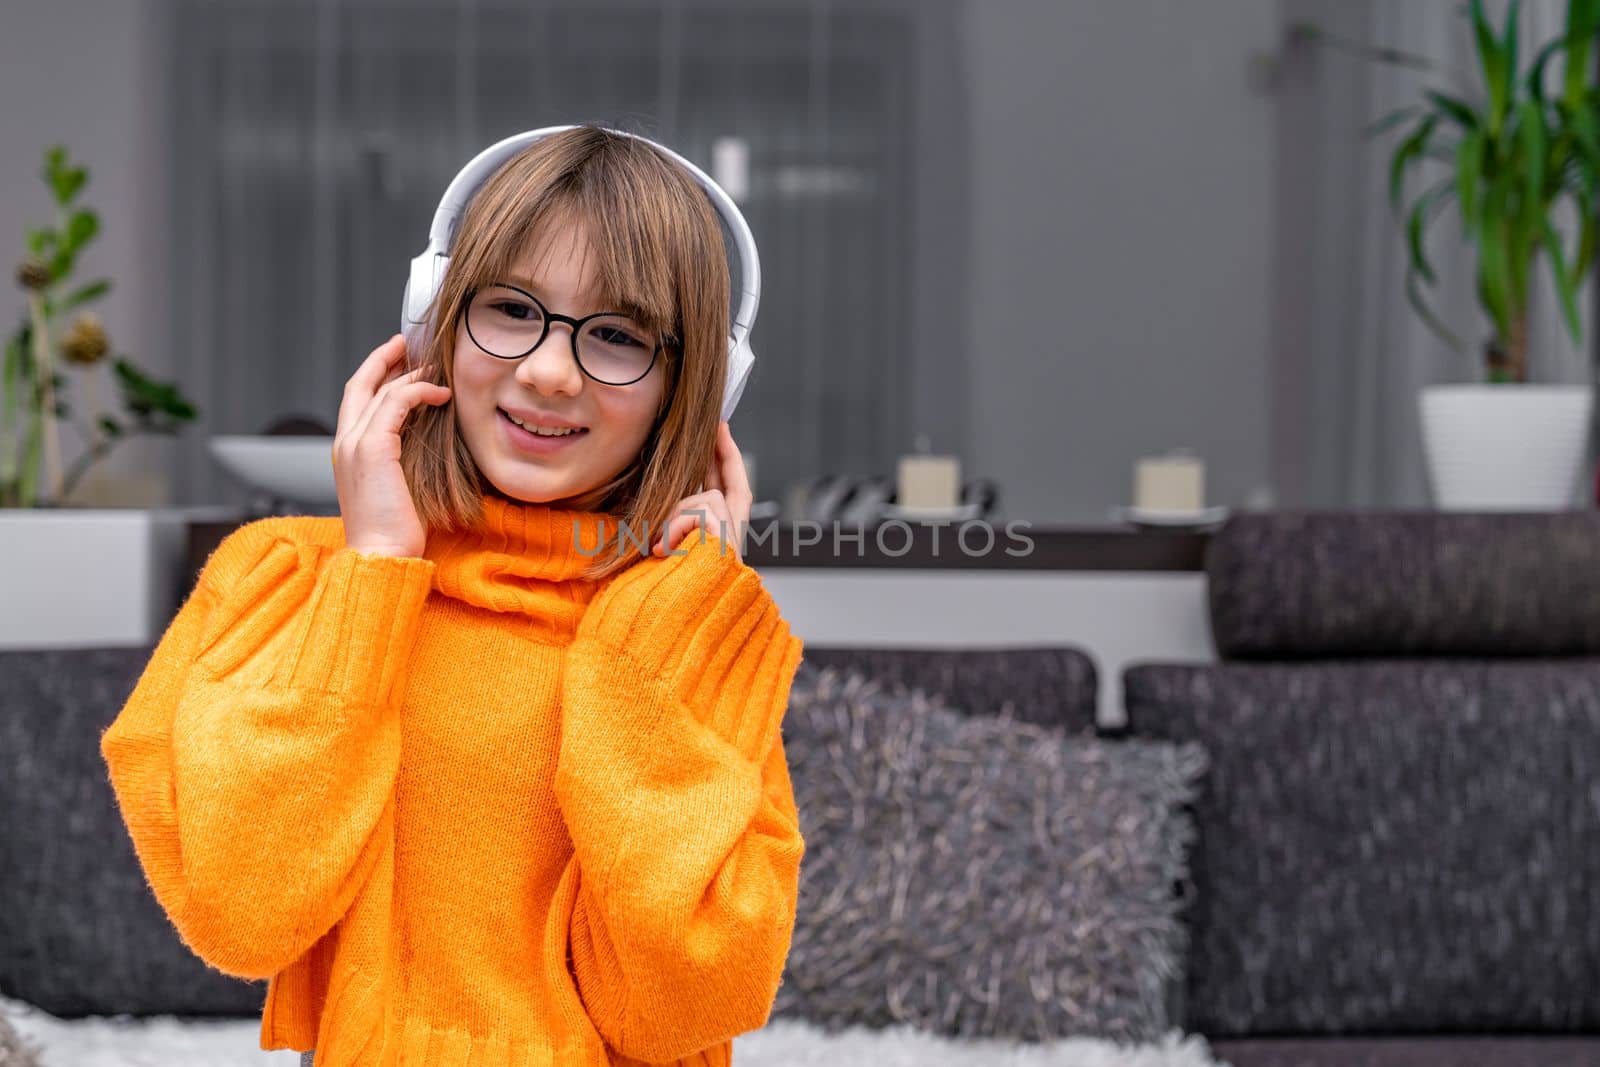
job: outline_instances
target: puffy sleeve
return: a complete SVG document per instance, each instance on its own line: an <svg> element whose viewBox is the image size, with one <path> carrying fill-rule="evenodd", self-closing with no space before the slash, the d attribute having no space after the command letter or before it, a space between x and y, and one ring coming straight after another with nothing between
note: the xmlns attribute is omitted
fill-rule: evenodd
<svg viewBox="0 0 1600 1067"><path fill-rule="evenodd" d="M100 747L119 808L152 891L188 947L212 967L241 978L270 978L308 950L347 910L366 875L392 839L393 797L400 752L399 702L434 565L429 559L364 555L346 547L305 544L284 535L267 518L237 529L212 553L191 593L159 642L123 709L101 736Z"/></svg>
<svg viewBox="0 0 1600 1067"><path fill-rule="evenodd" d="M757 574L715 536L696 530L679 547L680 555L645 559L612 579L589 604L566 656L555 792L574 847L577 889L568 932L571 965L585 1010L604 1040L625 1056L652 1064L674 1061L767 1023L793 934L801 858L805 851L779 728L802 649Z"/></svg>

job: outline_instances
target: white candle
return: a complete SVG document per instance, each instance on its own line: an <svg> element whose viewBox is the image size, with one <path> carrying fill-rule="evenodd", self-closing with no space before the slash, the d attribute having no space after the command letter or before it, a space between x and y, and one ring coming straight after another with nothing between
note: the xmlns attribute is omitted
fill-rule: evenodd
<svg viewBox="0 0 1600 1067"><path fill-rule="evenodd" d="M712 146L712 175L719 186L736 202L742 202L749 197L749 143L742 138L725 136L714 139Z"/></svg>
<svg viewBox="0 0 1600 1067"><path fill-rule="evenodd" d="M1135 482L1135 506L1144 510L1177 511L1200 511L1204 505L1204 463L1197 457L1175 453L1170 456L1141 458L1137 463Z"/></svg>
<svg viewBox="0 0 1600 1067"><path fill-rule="evenodd" d="M956 507L959 502L960 480L960 465L958 457L915 454L901 456L898 469L897 506L905 508L928 509L946 509Z"/></svg>

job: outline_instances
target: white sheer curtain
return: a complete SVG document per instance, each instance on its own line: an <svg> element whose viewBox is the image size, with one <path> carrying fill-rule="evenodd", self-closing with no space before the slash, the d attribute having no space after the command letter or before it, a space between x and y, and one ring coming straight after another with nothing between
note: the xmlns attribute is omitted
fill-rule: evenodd
<svg viewBox="0 0 1600 1067"><path fill-rule="evenodd" d="M1325 48L1297 51L1286 68L1279 127L1278 270L1275 298L1275 477L1284 506L1351 508L1425 508L1431 504L1418 423L1417 394L1424 384L1483 380L1482 344L1492 329L1473 296L1475 251L1462 242L1455 203L1431 226L1427 246L1439 283L1422 289L1441 318L1470 345L1469 354L1458 355L1431 333L1406 300L1404 237L1387 204L1388 162L1398 134L1366 140L1362 131L1374 119L1419 100L1421 89L1434 86L1475 98L1479 93L1472 34L1463 3L1392 3L1387 0L1284 0L1285 22L1309 21L1343 38L1432 57L1455 75L1426 74ZM1592 380L1591 354L1573 343L1563 325L1545 261L1537 262L1531 281L1529 380L1580 384ZM1523 61L1564 26L1566 0L1524 0L1520 25ZM1593 279L1579 299L1586 339L1592 347ZM1490 0L1486 7L1497 27L1505 15L1505 0ZM1427 184L1426 174L1408 185L1408 198ZM1568 218L1565 239L1572 248L1575 229Z"/></svg>
<svg viewBox="0 0 1600 1067"><path fill-rule="evenodd" d="M886 472L905 443L911 377L939 374L962 358L958 278L917 266L918 256L960 262L960 244L929 248L913 240L914 219L930 211L929 182L959 192L960 128L946 123L937 141L918 135L918 81L943 62L942 84L952 82L956 6L949 0L749 0L734 6L704 0L174 0L174 257L171 307L183 376L203 410L202 433L255 433L283 414L307 414L333 424L343 383L363 356L396 329L402 281L446 183L476 150L515 131L577 120L615 125L661 139L710 172L714 140L735 136L748 144L750 187L741 204L762 252L763 296L753 340L758 366L732 424L743 448L757 457L759 496L779 497L787 484L830 472ZM247 499L197 448L178 475L183 502ZM957 321L924 324L916 308L950 308Z"/></svg>

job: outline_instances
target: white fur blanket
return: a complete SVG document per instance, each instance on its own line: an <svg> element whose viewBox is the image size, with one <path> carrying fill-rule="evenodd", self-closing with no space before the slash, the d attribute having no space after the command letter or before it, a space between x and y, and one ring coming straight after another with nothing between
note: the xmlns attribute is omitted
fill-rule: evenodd
<svg viewBox="0 0 1600 1067"><path fill-rule="evenodd" d="M1161 1043L1127 1046L1091 1039L1074 1039L1044 1044L1014 1044L991 1041L955 1041L903 1026L885 1030L850 1029L834 1034L785 1018L734 1039L734 1061L737 1067L1084 1067L1224 1067L1201 1036L1172 1033ZM25 1002L0 995L0 1012L38 1052L41 1067L298 1067L296 1052L264 1052L257 1047L258 1023L252 1020L204 1021L163 1016L141 1019L118 1016L63 1020Z"/></svg>

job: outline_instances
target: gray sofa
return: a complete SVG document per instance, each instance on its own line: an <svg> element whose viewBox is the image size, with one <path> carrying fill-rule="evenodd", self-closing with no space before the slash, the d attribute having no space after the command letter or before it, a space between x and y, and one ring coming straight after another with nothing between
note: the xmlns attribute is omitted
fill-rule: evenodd
<svg viewBox="0 0 1600 1067"><path fill-rule="evenodd" d="M1074 734L1091 732L1095 729L1098 677L1095 663L1083 650L1067 647L1007 647L975 649L838 648L807 642L803 659L814 666L856 671L886 686L902 685L939 694L952 709L977 714L1013 714L1017 720L1060 729Z"/></svg>
<svg viewBox="0 0 1600 1067"><path fill-rule="evenodd" d="M1203 743L1212 762L1198 801L1186 1021L1237 1067L1292 1065L1591 1065L1600 1059L1600 515L1303 514L1239 515L1214 537L1207 554L1208 594L1218 664L1134 664L1123 677L1130 734Z"/></svg>
<svg viewBox="0 0 1600 1067"><path fill-rule="evenodd" d="M185 947L149 889L114 800L97 741L127 700L154 647L131 646L77 650L0 650L0 844L0 993L28 1001L63 1019L95 1014L259 1015L267 983L242 981L211 969Z"/></svg>

